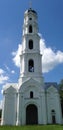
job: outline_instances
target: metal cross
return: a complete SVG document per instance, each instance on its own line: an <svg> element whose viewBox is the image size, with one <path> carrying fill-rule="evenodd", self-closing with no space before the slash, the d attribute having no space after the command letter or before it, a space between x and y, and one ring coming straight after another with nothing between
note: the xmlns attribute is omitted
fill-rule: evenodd
<svg viewBox="0 0 63 130"><path fill-rule="evenodd" d="M29 3L30 10L32 7L32 1L30 0Z"/></svg>

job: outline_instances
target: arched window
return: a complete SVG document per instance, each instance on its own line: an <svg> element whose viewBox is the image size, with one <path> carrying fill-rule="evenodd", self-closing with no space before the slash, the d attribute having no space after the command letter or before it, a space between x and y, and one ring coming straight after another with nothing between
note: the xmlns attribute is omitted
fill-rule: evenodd
<svg viewBox="0 0 63 130"><path fill-rule="evenodd" d="M32 25L29 25L29 33L32 33Z"/></svg>
<svg viewBox="0 0 63 130"><path fill-rule="evenodd" d="M34 72L34 62L31 58L31 60L29 60L28 64L28 68L29 72Z"/></svg>
<svg viewBox="0 0 63 130"><path fill-rule="evenodd" d="M29 42L29 49L33 49L33 40L30 39Z"/></svg>
<svg viewBox="0 0 63 130"><path fill-rule="evenodd" d="M30 98L33 98L33 92L31 90L30 94Z"/></svg>
<svg viewBox="0 0 63 130"><path fill-rule="evenodd" d="M53 113L55 113L55 110L53 109L50 111Z"/></svg>

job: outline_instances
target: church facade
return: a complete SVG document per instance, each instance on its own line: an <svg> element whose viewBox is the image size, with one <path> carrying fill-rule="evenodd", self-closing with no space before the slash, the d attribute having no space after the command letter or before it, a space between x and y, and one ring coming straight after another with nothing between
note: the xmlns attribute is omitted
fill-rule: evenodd
<svg viewBox="0 0 63 130"><path fill-rule="evenodd" d="M3 92L3 103L2 118L1 125L14 125L39 124L53 124L57 123L58 124L62 124L62 117L60 99L57 84L55 83L44 83L44 79L42 73L42 63L41 58L42 60L42 56L40 53L40 48L39 44L40 40L40 35L39 37L38 31L37 12L34 10L30 8L31 9L26 10L24 14L23 35L22 33L22 49L20 57L20 74L19 78L18 83L10 83L6 84L4 89Z"/></svg>

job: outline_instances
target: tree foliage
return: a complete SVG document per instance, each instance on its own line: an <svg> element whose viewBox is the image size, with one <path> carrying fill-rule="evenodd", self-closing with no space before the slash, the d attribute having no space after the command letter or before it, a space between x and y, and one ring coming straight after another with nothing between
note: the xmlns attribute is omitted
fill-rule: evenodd
<svg viewBox="0 0 63 130"><path fill-rule="evenodd" d="M63 78L60 82L59 86L59 90L61 103L62 113L62 117L63 115Z"/></svg>

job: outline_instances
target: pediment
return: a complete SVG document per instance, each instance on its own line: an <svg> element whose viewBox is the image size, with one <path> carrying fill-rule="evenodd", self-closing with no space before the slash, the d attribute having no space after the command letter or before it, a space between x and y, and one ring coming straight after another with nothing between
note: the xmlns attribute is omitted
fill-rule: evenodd
<svg viewBox="0 0 63 130"><path fill-rule="evenodd" d="M56 87L51 85L50 87L49 85L49 89L48 87L47 92L54 93L58 92L57 88Z"/></svg>
<svg viewBox="0 0 63 130"><path fill-rule="evenodd" d="M37 87L35 88L39 89L41 85L39 82L32 78L27 79L21 86L20 85L19 91L23 91L29 87Z"/></svg>
<svg viewBox="0 0 63 130"><path fill-rule="evenodd" d="M9 85L11 84L6 84L4 87L3 92L6 93L15 93L17 91L15 87L16 86L11 85L13 84Z"/></svg>

